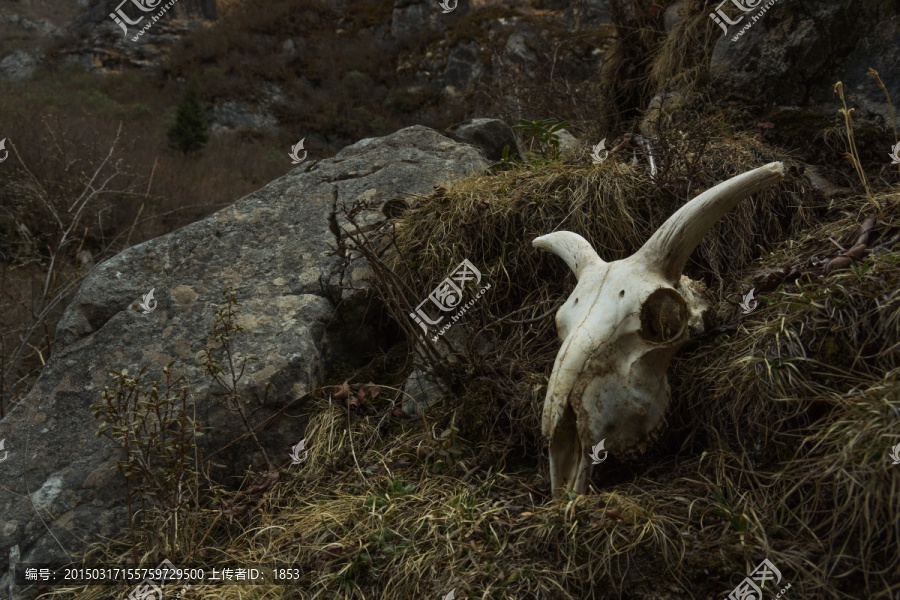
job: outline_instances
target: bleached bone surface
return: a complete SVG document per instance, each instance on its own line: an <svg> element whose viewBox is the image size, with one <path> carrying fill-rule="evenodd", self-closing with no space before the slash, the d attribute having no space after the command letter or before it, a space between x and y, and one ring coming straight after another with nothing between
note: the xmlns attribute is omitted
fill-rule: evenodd
<svg viewBox="0 0 900 600"><path fill-rule="evenodd" d="M708 307L704 286L681 275L690 254L708 230L730 209L752 194L781 180L785 174L782 163L772 163L728 180L699 195L673 214L633 256L610 263L603 261L583 237L564 230L536 238L532 245L560 256L574 272L578 282L571 295L555 315L561 345L554 365L543 410L542 431L550 440L550 468L552 489L584 493L590 476L590 448L604 439L610 453L624 455L642 451L659 433L671 395L665 372L678 346L703 330L703 313Z"/></svg>

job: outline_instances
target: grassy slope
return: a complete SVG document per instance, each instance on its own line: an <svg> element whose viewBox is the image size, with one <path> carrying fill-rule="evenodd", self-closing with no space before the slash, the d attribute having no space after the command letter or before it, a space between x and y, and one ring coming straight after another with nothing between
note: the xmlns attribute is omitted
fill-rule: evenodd
<svg viewBox="0 0 900 600"><path fill-rule="evenodd" d="M405 345L360 372L333 376L383 384L385 392L350 411L331 399L330 386L309 397L308 459L298 467L284 464L278 481L242 499L244 511L208 504L189 517L186 534L206 541L198 555L169 557L182 563L283 563L301 568L302 579L288 586L196 587L187 598L438 598L455 588L458 598L721 598L766 556L782 571L793 598L890 598L900 586L895 548L900 540L900 473L886 454L900 440L898 364L900 254L896 173L873 177L880 212L860 193L824 200L798 175L746 202L716 226L695 252L686 273L705 282L719 300L712 333L682 349L669 370L673 394L665 435L643 456L626 463L614 456L597 469L589 495L551 501L539 415L557 342L551 317L521 324L515 321L540 315L572 289L573 279L557 259L533 251L529 240L559 226L584 234L608 261L630 254L678 205L724 178L776 159L798 169L803 163L752 133L753 125L720 113L691 92L692 103L673 114L677 122L666 131L668 171L653 181L627 150L596 167L584 155L459 182L421 199L398 220L397 253L385 259L408 286L406 302L422 297L464 257L476 264L493 287L457 327L481 332L482 348L461 351L455 363L440 365L451 393L418 421L396 415L392 400L407 368ZM824 140L813 148L833 179L852 186L834 122L814 123L795 137ZM745 318L729 303L754 286L759 270L796 266L805 276L763 293L764 305ZM863 215L878 214L866 254L851 266L824 276L815 272L816 261L854 244ZM685 91L703 82L687 52L679 60L653 63L652 74L683 74ZM83 600L125 596L131 589L84 588L57 595ZM857 141L866 156L877 156L880 144ZM124 539L105 550L115 556L128 544ZM866 160L864 166L875 174L884 165ZM611 62L609 87L618 78ZM694 22L683 27L696 35Z"/></svg>
<svg viewBox="0 0 900 600"><path fill-rule="evenodd" d="M291 564L301 569L301 580L285 586L197 587L189 593L199 598L386 598L439 597L455 588L457 597L526 598L702 598L726 593L766 556L779 568L797 597L887 597L896 580L900 473L886 455L898 440L900 312L899 194L885 191L876 196L882 206L864 259L824 277L811 272L810 258L834 255L833 241L848 248L857 237L860 216L874 211L864 196L824 203L797 177L752 198L709 233L686 271L713 287L722 278L715 332L684 348L669 370L674 395L664 436L646 455L627 462L614 456L596 470L591 494L551 501L538 417L556 344L551 319L515 325L502 318L527 305L526 315L544 313L543 301L565 296L574 282L563 266L530 249L530 237L562 223L592 239L608 260L629 254L675 205L726 176L783 156L749 136L714 136L689 180L683 164L665 185L615 157L596 167L583 157L466 180L435 192L401 217L393 268L408 274L418 298L464 256L478 265L492 289L457 327L479 330L488 351L463 351L454 366L443 365L452 393L419 420L408 421L394 413L391 387L402 381L404 347L350 379L385 384L385 392L349 412L325 389L311 396L307 462L282 469L279 482L243 501L253 509L228 525L211 506L201 512L199 532L213 531L205 550L185 561ZM763 294L764 305L747 317L721 300L747 291L759 269L798 265L807 275ZM84 589L75 599L106 597L108 591Z"/></svg>

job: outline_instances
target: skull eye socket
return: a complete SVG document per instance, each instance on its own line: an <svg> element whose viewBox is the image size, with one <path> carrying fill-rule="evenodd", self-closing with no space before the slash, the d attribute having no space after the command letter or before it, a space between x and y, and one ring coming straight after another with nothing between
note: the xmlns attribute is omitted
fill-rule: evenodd
<svg viewBox="0 0 900 600"><path fill-rule="evenodd" d="M666 343L681 337L687 324L688 312L686 302L679 293L670 288L658 288L643 303L640 314L641 328L638 333L645 341L653 343Z"/></svg>

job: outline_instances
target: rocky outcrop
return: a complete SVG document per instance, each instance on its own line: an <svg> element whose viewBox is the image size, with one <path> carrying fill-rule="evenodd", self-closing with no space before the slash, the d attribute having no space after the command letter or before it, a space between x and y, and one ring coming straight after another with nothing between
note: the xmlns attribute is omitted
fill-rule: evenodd
<svg viewBox="0 0 900 600"><path fill-rule="evenodd" d="M859 114L880 115L890 126L890 112L883 93L867 75L869 67L877 69L895 103L900 96L900 4L876 0L836 0L825 2L799 0L795 2L778 2L759 16L766 3L747 13L717 41L711 60L710 71L712 82L722 95L738 95L756 102L821 107L830 113L839 103L832 89L835 82L842 80L849 105L858 107ZM741 34L741 29L748 25L753 25ZM737 11L732 20L741 14Z"/></svg>
<svg viewBox="0 0 900 600"><path fill-rule="evenodd" d="M0 24L5 24L20 28L26 32L32 32L36 33L41 37L56 35L60 33L59 29L47 20L42 19L32 20L20 15L12 14L14 15L0 15Z"/></svg>
<svg viewBox="0 0 900 600"><path fill-rule="evenodd" d="M264 108L250 106L242 102L231 100L227 100L213 106L212 111L206 115L212 132L228 132L238 130L258 131L273 130L279 125L277 119Z"/></svg>
<svg viewBox="0 0 900 600"><path fill-rule="evenodd" d="M204 375L201 352L211 344L210 327L223 300L221 292L226 287L239 288L241 331L234 340L236 352L259 359L248 363L239 390L253 408L251 423L256 426L322 384L333 360L342 357L344 335L358 336L360 307L369 300L365 265L331 251L342 231L338 207L367 199L374 208L365 217L373 225L386 217L376 207L393 198L429 192L435 184L483 170L488 165L478 150L417 125L382 138L364 139L325 161L309 160L286 175L206 219L124 251L93 269L59 323L53 353L30 394L0 422L0 434L10 455L0 466L4 486L0 487L0 572L6 571L7 549L19 544L24 562L55 561L77 551L96 536L114 536L126 522L122 485L115 465L120 456L105 437L94 437L99 425L90 408L109 381L108 371L126 369L133 374L146 366L144 381L161 380L162 367L174 360L173 370L191 388L199 422L211 427L200 440L204 455L232 444L214 459L238 475L249 465L262 464L254 445L235 441L246 432L239 418L214 402L222 392ZM272 428L257 433L276 467L285 465L290 447L303 437L303 422L283 417ZM158 303L147 315L138 305L152 288Z"/></svg>
<svg viewBox="0 0 900 600"><path fill-rule="evenodd" d="M220 13L232 9L233 3L225 0L178 0L172 8L174 16L183 18L192 17L207 20L215 20L219 18ZM82 14L75 24L75 28L80 29L101 23L109 19L109 15L115 11L121 4L121 0L101 0L92 5L89 10ZM133 14L135 18L143 14L127 3L122 6L127 14ZM145 6L156 6L158 2L145 2ZM166 4L160 1L160 5Z"/></svg>
<svg viewBox="0 0 900 600"><path fill-rule="evenodd" d="M443 12L437 1L415 0L395 0L393 8L390 29L391 36L397 41L405 42L424 37L456 22L469 12L469 0L448 0L447 5L453 9L449 12Z"/></svg>
<svg viewBox="0 0 900 600"><path fill-rule="evenodd" d="M398 62L397 72L405 85L421 86L446 98L457 98L471 93L479 86L494 93L499 82L512 78L538 78L553 72L577 83L595 75L601 64L599 52L592 43L571 44L573 34L567 24L565 11L553 15L543 13L539 19L509 7L496 7L493 11L479 10L475 8L452 28L444 28L444 34L420 49L402 54Z"/></svg>
<svg viewBox="0 0 900 600"><path fill-rule="evenodd" d="M0 78L13 80L22 79L29 77L33 74L37 62L34 57L26 52L20 50L9 55L0 60Z"/></svg>
<svg viewBox="0 0 900 600"><path fill-rule="evenodd" d="M137 24L127 24L125 30L109 16L121 5L121 0L101 0L84 11L66 30L73 35L66 45L65 54L67 61L82 66L85 70L103 72L114 72L129 68L146 69L158 66L171 50L187 36L209 22L218 20L222 14L233 9L235 3L222 0L179 0L169 9L135 42L133 38L157 11L145 12L138 10L130 3L122 4L122 11ZM150 2L149 5L164 7L166 2Z"/></svg>

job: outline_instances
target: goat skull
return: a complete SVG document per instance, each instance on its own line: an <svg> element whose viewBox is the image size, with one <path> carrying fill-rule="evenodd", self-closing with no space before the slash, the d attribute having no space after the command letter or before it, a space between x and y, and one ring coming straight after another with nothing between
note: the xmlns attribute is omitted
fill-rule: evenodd
<svg viewBox="0 0 900 600"><path fill-rule="evenodd" d="M622 260L606 264L583 237L565 230L536 238L532 245L560 256L574 272L578 283L555 317L562 344L554 365L543 409L542 431L550 440L550 470L552 490L585 493L591 466L588 455L593 444L605 439L609 450L620 455L643 451L661 430L671 394L665 372L677 348L692 336L703 331L703 314L708 308L703 285L681 275L688 258L703 236L722 216L748 196L783 179L784 169L782 163L773 163L727 180L698 196L676 211L636 253Z"/></svg>

